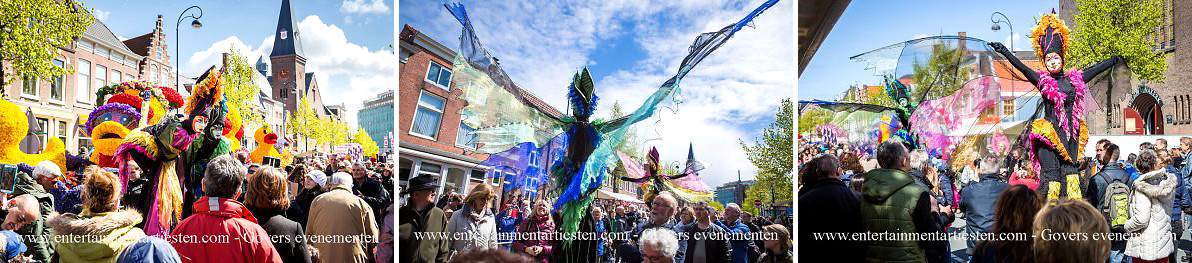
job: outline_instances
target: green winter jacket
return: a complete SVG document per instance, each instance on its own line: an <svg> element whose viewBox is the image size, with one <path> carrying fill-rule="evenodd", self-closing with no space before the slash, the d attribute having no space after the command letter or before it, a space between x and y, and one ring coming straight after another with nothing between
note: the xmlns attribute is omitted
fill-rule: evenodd
<svg viewBox="0 0 1192 263"><path fill-rule="evenodd" d="M917 185L909 174L903 171L890 169L876 169L869 172L862 189L861 208L861 217L864 230L873 233L917 233L912 216L918 201L925 189ZM866 254L866 262L925 262L925 256L924 251L920 246L918 242L902 237L884 238L879 241L872 240L868 242Z"/></svg>
<svg viewBox="0 0 1192 263"><path fill-rule="evenodd" d="M28 194L36 198L40 206L40 214L34 222L26 225L14 231L24 237L28 246L28 250L25 254L44 262L49 262L52 254L55 249L51 240L52 235L50 229L46 226L46 222L51 213L54 212L54 197L35 180L29 175L25 173L18 173L14 187L13 196Z"/></svg>

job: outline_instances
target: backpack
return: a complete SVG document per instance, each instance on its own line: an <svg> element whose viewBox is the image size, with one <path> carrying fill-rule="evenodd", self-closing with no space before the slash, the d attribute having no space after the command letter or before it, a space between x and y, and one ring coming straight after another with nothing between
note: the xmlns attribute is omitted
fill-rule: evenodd
<svg viewBox="0 0 1192 263"><path fill-rule="evenodd" d="M1123 229L1125 223L1129 217L1129 207L1131 190L1122 179L1118 178L1111 179L1107 178L1102 179L1110 180L1104 191L1103 198L1099 207L1101 211L1107 220L1111 229Z"/></svg>

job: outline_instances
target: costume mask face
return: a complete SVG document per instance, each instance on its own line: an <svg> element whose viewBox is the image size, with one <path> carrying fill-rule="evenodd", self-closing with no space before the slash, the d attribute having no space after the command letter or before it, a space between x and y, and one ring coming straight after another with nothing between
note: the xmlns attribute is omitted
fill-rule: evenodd
<svg viewBox="0 0 1192 263"><path fill-rule="evenodd" d="M203 116L195 116L193 120L192 126L193 126L195 131L200 131L204 130L207 125L208 119L207 117Z"/></svg>
<svg viewBox="0 0 1192 263"><path fill-rule="evenodd" d="M1052 73L1058 73L1062 71L1063 65L1063 60L1061 56L1057 53L1051 52L1053 53L1047 53L1045 59L1045 65L1048 71Z"/></svg>

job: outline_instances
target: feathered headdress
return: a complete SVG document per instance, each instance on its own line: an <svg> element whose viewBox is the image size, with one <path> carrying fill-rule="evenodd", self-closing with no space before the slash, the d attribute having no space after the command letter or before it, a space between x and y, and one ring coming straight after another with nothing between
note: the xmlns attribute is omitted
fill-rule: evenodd
<svg viewBox="0 0 1192 263"><path fill-rule="evenodd" d="M226 113L226 106L223 105L224 96L223 92L221 72L216 70L213 65L199 77L197 83L192 90L192 94L188 99L184 106L184 110L187 114L188 120L183 123L183 127L192 132L196 132L192 126L194 118L198 116L204 116L209 118L209 125L216 125L222 130L223 122L223 118Z"/></svg>
<svg viewBox="0 0 1192 263"><path fill-rule="evenodd" d="M1032 44L1036 55L1039 59L1043 59L1047 53L1054 52L1060 54L1061 57L1065 57L1065 53L1069 48L1069 41L1070 29L1066 26L1064 21L1058 18L1053 9L1051 14L1045 14L1040 18L1039 22L1031 31Z"/></svg>
<svg viewBox="0 0 1192 263"><path fill-rule="evenodd" d="M594 94L594 81L586 67L579 72L576 73L570 86L568 95L573 113L577 118L585 118L591 116L594 112L599 98Z"/></svg>

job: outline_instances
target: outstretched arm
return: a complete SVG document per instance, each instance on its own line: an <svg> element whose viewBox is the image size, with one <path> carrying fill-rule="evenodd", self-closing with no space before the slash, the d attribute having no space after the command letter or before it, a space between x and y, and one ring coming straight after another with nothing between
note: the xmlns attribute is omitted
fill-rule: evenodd
<svg viewBox="0 0 1192 263"><path fill-rule="evenodd" d="M1100 62L1083 70L1082 79L1088 81L1092 78L1104 71L1110 68L1120 62L1125 61L1119 56L1114 56L1110 58Z"/></svg>
<svg viewBox="0 0 1192 263"><path fill-rule="evenodd" d="M1020 72L1024 74L1028 81L1035 85L1038 85L1039 75L1032 69L1028 67L1024 64L1014 55L1002 44L998 42L993 42L988 44L997 52L1003 55L1010 62L1012 66Z"/></svg>

